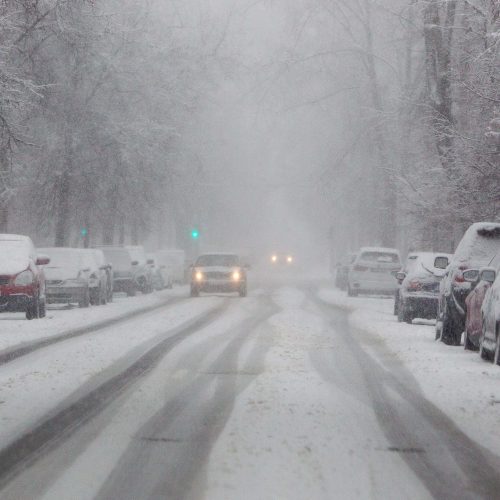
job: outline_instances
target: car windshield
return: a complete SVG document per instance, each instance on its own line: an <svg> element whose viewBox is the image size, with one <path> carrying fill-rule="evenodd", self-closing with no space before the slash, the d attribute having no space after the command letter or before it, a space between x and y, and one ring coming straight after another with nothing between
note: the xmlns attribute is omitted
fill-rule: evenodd
<svg viewBox="0 0 500 500"><path fill-rule="evenodd" d="M367 262L392 263L399 263L399 257L396 253L388 252L368 251L370 252L363 252L360 257L360 260Z"/></svg>
<svg viewBox="0 0 500 500"><path fill-rule="evenodd" d="M196 262L196 266L215 266L230 267L238 265L238 258L236 255L218 254L220 255L214 254L216 255L204 255L199 257Z"/></svg>
<svg viewBox="0 0 500 500"><path fill-rule="evenodd" d="M82 266L82 256L81 252L77 250L63 249L54 249L47 248L43 249L39 249L40 252L47 255L50 259L50 263L44 269L66 268L75 269L80 269Z"/></svg>
<svg viewBox="0 0 500 500"><path fill-rule="evenodd" d="M2 260L14 258L19 256L20 253L23 256L29 256L29 247L25 240L0 240L0 259Z"/></svg>
<svg viewBox="0 0 500 500"><path fill-rule="evenodd" d="M128 247L127 250L128 251L130 255L132 260L137 262L142 265L146 262L146 256L144 252L143 248L135 247Z"/></svg>
<svg viewBox="0 0 500 500"><path fill-rule="evenodd" d="M102 250L108 262L112 264L115 269L121 269L128 270L131 266L132 259L128 251L124 249L118 248L107 248Z"/></svg>

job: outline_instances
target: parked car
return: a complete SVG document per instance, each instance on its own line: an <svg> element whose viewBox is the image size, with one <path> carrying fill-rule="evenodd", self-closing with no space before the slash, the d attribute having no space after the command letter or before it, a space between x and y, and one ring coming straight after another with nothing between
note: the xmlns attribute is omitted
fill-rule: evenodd
<svg viewBox="0 0 500 500"><path fill-rule="evenodd" d="M172 279L173 283L181 284L186 283L186 256L184 250L174 249L161 249L156 252L157 263L161 266L165 265Z"/></svg>
<svg viewBox="0 0 500 500"><path fill-rule="evenodd" d="M482 222L472 224L466 231L455 252L446 271L445 276L441 282L438 307L438 315L436 325L436 338L449 345L460 345L462 333L465 328L466 306L465 300L471 289L471 282L464 279L464 272L470 269L479 269L488 265L500 250L500 223L493 223Z"/></svg>
<svg viewBox="0 0 500 500"><path fill-rule="evenodd" d="M483 359L493 360L495 364L500 365L500 274L500 267L496 271L496 276L494 282L488 289L485 295L482 305L482 331L479 343L479 350L480 354ZM492 278L490 269L490 274L489 279Z"/></svg>
<svg viewBox="0 0 500 500"><path fill-rule="evenodd" d="M480 270L471 269L464 272L463 275L465 280L471 282L472 290L467 296L465 300L466 308L466 312L464 336L464 349L469 350L479 350L483 324L482 307L485 296L488 290L496 279L496 268L488 267Z"/></svg>
<svg viewBox="0 0 500 500"><path fill-rule="evenodd" d="M410 323L416 318L431 319L436 319L439 297L439 286L449 262L451 255L445 254L425 252L411 254L411 259L407 260L406 268L408 272L400 271L396 276L401 285L396 296L397 304L395 308L398 312L398 321Z"/></svg>
<svg viewBox="0 0 500 500"><path fill-rule="evenodd" d="M336 265L335 282L335 286L341 290L346 290L348 286L348 275L354 261L355 261L357 254L355 253L349 253L342 258Z"/></svg>
<svg viewBox="0 0 500 500"><path fill-rule="evenodd" d="M90 302L93 305L105 305L107 302L107 276L105 268L100 266L92 249L81 249L85 268L90 270L89 280Z"/></svg>
<svg viewBox="0 0 500 500"><path fill-rule="evenodd" d="M198 297L201 292L238 292L241 298L247 295L247 276L245 268L241 265L239 257L234 254L222 253L201 255L196 261L192 269L191 280L191 297Z"/></svg>
<svg viewBox="0 0 500 500"><path fill-rule="evenodd" d="M408 254L403 267L401 270L402 273L408 274L411 270L417 259L419 254L417 252L413 252ZM397 287L395 293L394 310L393 314L397 317L399 310L399 295L402 282L404 278L399 279L396 274L397 283Z"/></svg>
<svg viewBox="0 0 500 500"><path fill-rule="evenodd" d="M91 271L90 267L86 267L85 260L81 249L52 247L39 249L50 258L50 264L45 266L44 269L46 280L46 297L47 303L69 304L76 303L82 308L90 306L90 277Z"/></svg>
<svg viewBox="0 0 500 500"><path fill-rule="evenodd" d="M92 249L96 260L100 268L105 271L106 275L106 288L107 302L112 302L113 298L113 287L114 273L112 264L109 262L104 253L101 249Z"/></svg>
<svg viewBox="0 0 500 500"><path fill-rule="evenodd" d="M82 249L81 250L88 265L91 269L90 280L90 300L92 305L105 305L108 301L109 294L108 273L108 265L101 249Z"/></svg>
<svg viewBox="0 0 500 500"><path fill-rule="evenodd" d="M149 265L152 271L153 287L156 290L161 290L165 288L171 289L173 285L172 279L169 270L165 264L159 264L157 256L154 254L147 254L148 262L153 262Z"/></svg>
<svg viewBox="0 0 500 500"><path fill-rule="evenodd" d="M390 295L394 294L397 288L397 281L395 275L401 268L401 258L398 250L392 248L372 247L363 247L360 250L353 264L348 277L348 296L356 296L360 293L378 293Z"/></svg>
<svg viewBox="0 0 500 500"><path fill-rule="evenodd" d="M136 245L134 246L126 246L125 248L129 251L132 260L132 264L134 267L134 278L138 288L144 294L153 292L153 275L151 267L152 261L147 258L144 248L142 246Z"/></svg>
<svg viewBox="0 0 500 500"><path fill-rule="evenodd" d="M48 256L38 253L31 239L27 236L11 234L0 234L0 311L19 312L24 312L28 320L44 317L46 312L45 278L42 266L48 264L50 260Z"/></svg>
<svg viewBox="0 0 500 500"><path fill-rule="evenodd" d="M130 296L135 295L137 288L137 284L135 280L135 266L132 265L132 258L130 252L124 247L107 246L99 247L99 249L103 252L107 262L112 265L113 271L113 291L118 293L123 292Z"/></svg>

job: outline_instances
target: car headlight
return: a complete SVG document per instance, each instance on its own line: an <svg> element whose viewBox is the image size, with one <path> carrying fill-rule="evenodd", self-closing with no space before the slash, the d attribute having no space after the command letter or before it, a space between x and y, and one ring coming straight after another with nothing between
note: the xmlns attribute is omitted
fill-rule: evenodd
<svg viewBox="0 0 500 500"><path fill-rule="evenodd" d="M33 273L29 270L25 270L17 275L14 280L14 285L19 286L25 286L33 284L34 278L34 277Z"/></svg>
<svg viewBox="0 0 500 500"><path fill-rule="evenodd" d="M233 282L234 281L240 281L241 277L241 275L239 271L234 271L232 275Z"/></svg>
<svg viewBox="0 0 500 500"><path fill-rule="evenodd" d="M196 281L202 281L203 279L203 273L199 271L198 270L195 274L195 277Z"/></svg>
<svg viewBox="0 0 500 500"><path fill-rule="evenodd" d="M278 259L277 255L272 255L271 260L274 263L276 263Z"/></svg>
<svg viewBox="0 0 500 500"><path fill-rule="evenodd" d="M292 256L288 256L287 259L287 263L291 263L293 262L293 258Z"/></svg>

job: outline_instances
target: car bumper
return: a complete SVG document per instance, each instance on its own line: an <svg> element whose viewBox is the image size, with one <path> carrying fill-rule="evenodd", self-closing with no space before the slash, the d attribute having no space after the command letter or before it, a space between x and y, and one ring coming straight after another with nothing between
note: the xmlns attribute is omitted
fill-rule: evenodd
<svg viewBox="0 0 500 500"><path fill-rule="evenodd" d="M438 305L438 297L422 296L407 296L403 299L404 301L404 306L411 312L413 316L420 318L427 319L434 319L437 317Z"/></svg>
<svg viewBox="0 0 500 500"><path fill-rule="evenodd" d="M398 284L392 275L382 275L379 277L367 277L360 274L353 274L349 280L349 284L352 289L359 292L370 292L375 293L394 294L398 287Z"/></svg>
<svg viewBox="0 0 500 500"><path fill-rule="evenodd" d="M87 292L87 287L69 286L65 287L61 286L62 287L46 287L46 299L47 303L51 304L58 303L68 303L79 302L83 300Z"/></svg>
<svg viewBox="0 0 500 500"><path fill-rule="evenodd" d="M34 297L24 294L14 294L8 295L0 296L0 312L25 312L27 308L31 303Z"/></svg>
<svg viewBox="0 0 500 500"><path fill-rule="evenodd" d="M201 282L192 282L192 288L196 289L201 292L236 292L245 287L247 282L241 281L215 280L209 280Z"/></svg>
<svg viewBox="0 0 500 500"><path fill-rule="evenodd" d="M135 280L131 277L129 278L115 278L113 281L113 291L116 292L126 292L132 289L135 289L137 285L136 284Z"/></svg>

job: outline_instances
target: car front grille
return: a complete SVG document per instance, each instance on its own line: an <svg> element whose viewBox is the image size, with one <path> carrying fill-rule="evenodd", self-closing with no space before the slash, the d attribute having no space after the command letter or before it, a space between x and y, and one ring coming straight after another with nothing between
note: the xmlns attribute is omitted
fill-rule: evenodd
<svg viewBox="0 0 500 500"><path fill-rule="evenodd" d="M205 275L207 279L218 279L223 280L230 279L231 277L231 273L223 272L209 272L205 274Z"/></svg>
<svg viewBox="0 0 500 500"><path fill-rule="evenodd" d="M0 276L0 285L8 285L10 281L10 276Z"/></svg>

